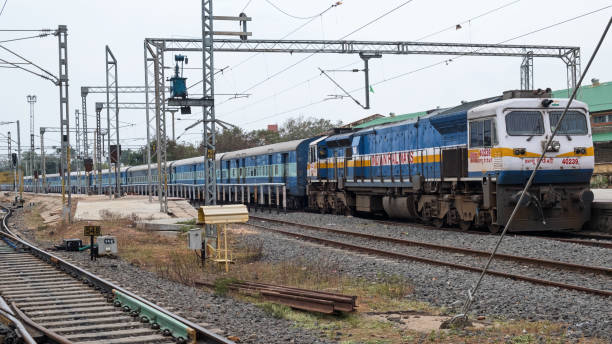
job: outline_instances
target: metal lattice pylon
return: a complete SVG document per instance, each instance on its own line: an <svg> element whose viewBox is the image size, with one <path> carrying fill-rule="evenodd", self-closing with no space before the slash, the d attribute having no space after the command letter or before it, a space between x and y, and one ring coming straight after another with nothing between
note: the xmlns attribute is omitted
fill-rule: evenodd
<svg viewBox="0 0 612 344"><path fill-rule="evenodd" d="M113 185L111 176L114 176L114 186L109 187L109 197L115 196L117 198L121 196L120 159L121 151L120 147L119 124L118 91L118 82L117 61L109 47L106 45L106 102L107 124L108 131L107 135L108 139L108 157L107 159L109 175L109 185ZM114 141L116 146L115 151L116 161L114 165L114 173L112 166L112 155L111 145Z"/></svg>
<svg viewBox="0 0 612 344"><path fill-rule="evenodd" d="M145 55L146 67L145 74L146 102L145 106L147 114L150 106L149 95L151 91L151 81L153 84L153 93L155 108L156 148L155 146L157 160L157 191L161 212L167 212L168 208L167 201L167 169L166 156L167 142L165 112L165 104L164 67L164 58L163 50L157 46L152 46L145 43ZM152 74L150 68L150 67L152 67Z"/></svg>
<svg viewBox="0 0 612 344"><path fill-rule="evenodd" d="M533 61L533 53L530 51L525 53L525 55L522 61L520 69L521 71L521 90L530 90L534 89Z"/></svg>
<svg viewBox="0 0 612 344"><path fill-rule="evenodd" d="M59 87L60 97L60 116L61 138L61 152L62 150L60 173L62 180L62 191L63 215L64 221L71 222L71 194L70 171L70 149L69 118L68 67L67 42L67 26L61 24L55 34L58 36L59 56L59 77L57 83Z"/></svg>
<svg viewBox="0 0 612 344"><path fill-rule="evenodd" d="M203 106L203 135L204 157L204 196L206 205L216 205L216 199L215 147L216 143L215 133L215 110L214 101L208 106ZM212 0L202 0L202 35L203 81L203 97L213 100L214 95L214 58L213 35L213 15Z"/></svg>
<svg viewBox="0 0 612 344"><path fill-rule="evenodd" d="M145 41L144 46L145 72L145 85L144 89L145 97L146 128L147 162L147 191L149 202L152 202L152 198L153 194L152 185L151 160L151 137L152 119L150 115L150 109L152 104L154 108L156 103L151 104L151 99L156 99L155 90L155 80L154 67L155 59L149 56L148 51L149 53L150 49Z"/></svg>
<svg viewBox="0 0 612 344"><path fill-rule="evenodd" d="M77 183L76 190L77 194L81 194L81 173L80 169L81 149L81 143L80 118L80 113L78 109L75 109L75 141L76 147L75 145L76 161L75 159L77 177L76 179Z"/></svg>
<svg viewBox="0 0 612 344"><path fill-rule="evenodd" d="M102 195L102 146L103 144L101 136L102 136L101 119L102 103L96 103L96 129L95 134L94 149L95 153L94 158L96 166L97 176L96 180L96 184L98 195Z"/></svg>

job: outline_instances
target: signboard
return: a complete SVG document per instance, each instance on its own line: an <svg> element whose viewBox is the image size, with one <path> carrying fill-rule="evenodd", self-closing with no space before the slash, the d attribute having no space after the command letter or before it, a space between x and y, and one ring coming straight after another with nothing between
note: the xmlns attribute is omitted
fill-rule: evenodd
<svg viewBox="0 0 612 344"><path fill-rule="evenodd" d="M84 161L85 171L87 172L91 172L93 169L93 160L90 158L85 158Z"/></svg>
<svg viewBox="0 0 612 344"><path fill-rule="evenodd" d="M14 173L12 172L0 172L0 184L13 184L14 177Z"/></svg>
<svg viewBox="0 0 612 344"><path fill-rule="evenodd" d="M101 235L101 231L100 226L85 226L84 229L84 236L99 236Z"/></svg>
<svg viewBox="0 0 612 344"><path fill-rule="evenodd" d="M118 152L120 156L121 150L121 145L119 145L118 151L117 149L117 145L111 145L110 148L110 153L111 163L117 163L118 161Z"/></svg>

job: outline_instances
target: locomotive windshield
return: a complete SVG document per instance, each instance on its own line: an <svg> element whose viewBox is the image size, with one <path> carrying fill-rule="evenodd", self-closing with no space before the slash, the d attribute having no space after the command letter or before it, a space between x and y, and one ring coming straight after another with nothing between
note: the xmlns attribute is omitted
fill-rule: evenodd
<svg viewBox="0 0 612 344"><path fill-rule="evenodd" d="M506 129L508 134L514 136L525 136L544 135L544 125L542 115L539 111L512 111L506 115L505 119L506 123Z"/></svg>
<svg viewBox="0 0 612 344"><path fill-rule="evenodd" d="M568 111L564 119L562 124L557 133L563 135L586 135L588 132L585 114L577 111ZM554 111L549 113L550 124L551 126L551 131L554 131L557 124L562 114L562 111Z"/></svg>

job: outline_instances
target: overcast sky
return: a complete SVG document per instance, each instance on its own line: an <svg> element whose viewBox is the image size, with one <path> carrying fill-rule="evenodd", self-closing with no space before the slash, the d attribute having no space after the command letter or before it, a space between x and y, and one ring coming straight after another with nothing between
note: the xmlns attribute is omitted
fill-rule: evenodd
<svg viewBox="0 0 612 344"><path fill-rule="evenodd" d="M217 53L214 60L216 69L230 67L216 77L216 93L251 93L249 98L229 100L222 96L217 97L217 118L251 130L298 116L313 116L348 122L373 114L406 113L455 105L464 100L472 100L497 95L520 86L520 58L490 57L465 57L385 82L379 82L449 58L441 56L387 56L370 62L370 76L374 91L371 95L371 110L363 110L349 99L321 101L329 95L343 93L317 69L363 68L359 56L318 54L267 81L252 87L307 55L260 54L241 64L251 54ZM91 0L7 0L0 22L1 29L22 29L57 28L58 24L68 25L69 34L68 48L69 62L71 125L74 121L74 110L81 108L80 87L105 85L104 48L108 43L118 60L119 85L144 85L143 42L144 37L199 37L201 30L200 1L131 0L127 1ZM449 42L496 43L612 4L609 0L570 1L566 0L476 0L454 1L415 0L348 37L355 40L406 41L418 39L502 6L506 7L463 24L460 30L450 29L429 37L425 41ZM21 119L22 146L29 145L29 113L26 94L37 95L35 122L37 136L40 126L58 127L59 123L59 89L50 82L16 69L0 68L0 121ZM309 17L324 11L335 1L328 0L293 1L269 0L290 15L283 14L264 0L216 0L214 4L215 15L237 15L243 10L253 19L248 28L256 39L279 39L309 21L288 16ZM292 39L338 39L406 1L344 0L343 4L328 11L288 37ZM510 42L516 44L568 45L581 47L583 69L612 13L612 7L593 14ZM58 70L57 37L51 36L1 44L16 51L55 74ZM535 88L566 88L566 69L560 59L535 59ZM124 147L143 144L145 135L144 110L122 110L120 120L135 125L121 130ZM608 37L585 80L598 78L602 81L612 81L612 38ZM329 74L348 90L357 90L352 94L363 103L363 73L336 72ZM189 84L201 80L201 54L189 53L191 69L185 71ZM176 135L200 116L200 109L194 109L194 114L176 122ZM191 142L202 140L199 126L180 138ZM94 102L106 100L100 93L88 97L88 113L94 115ZM0 32L0 41L28 36L32 33ZM216 23L215 30L237 30L236 23ZM144 102L144 96L120 95L120 101ZM50 134L46 146L58 145L60 134ZM17 61L16 57L0 50L0 58ZM0 126L0 133L15 131L13 126ZM172 54L167 54L166 64L171 66ZM191 89L201 94L201 85ZM94 127L94 117L89 118L89 126Z"/></svg>

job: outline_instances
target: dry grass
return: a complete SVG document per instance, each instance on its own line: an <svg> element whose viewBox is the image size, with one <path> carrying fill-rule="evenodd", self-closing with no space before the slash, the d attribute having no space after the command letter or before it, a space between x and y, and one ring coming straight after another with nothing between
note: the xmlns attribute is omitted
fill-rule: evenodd
<svg viewBox="0 0 612 344"><path fill-rule="evenodd" d="M565 343L569 340L564 337L565 325L557 323L518 321L497 321L487 328L462 331L452 330L439 330L426 333L402 329L397 324L367 315L368 312L405 311L421 312L425 314L438 315L447 313L446 309L433 307L425 303L414 300L412 296L413 287L410 281L395 275L379 275L374 281L361 278L350 278L343 274L336 263L324 260L313 262L298 259L277 263L268 263L261 260L264 253L263 242L256 240L240 240L243 235L257 235L244 227L237 227L228 232L228 240L233 251L235 260L228 274L218 265L209 261L203 267L199 257L187 248L186 236L170 237L138 230L134 226L136 218L123 218L107 213L100 223L103 234L115 235L118 239L119 253L122 259L154 272L165 278L189 285L198 280L217 281L215 291L220 294L228 293L223 289L224 281L247 280L325 291L344 293L358 296L359 308L358 313L333 316L297 311L288 307L267 302L253 296L237 295L233 296L256 304L273 317L287 319L295 325L321 332L329 338L346 344L359 343L504 343L520 344L525 343ZM31 228L36 228L36 236L57 242L62 239L75 237L83 239L82 233L85 222L63 225L58 224L45 227L39 214L44 209L42 204L27 210L26 221ZM607 341L591 338L582 338L578 343L599 344Z"/></svg>

